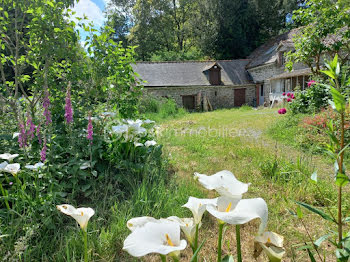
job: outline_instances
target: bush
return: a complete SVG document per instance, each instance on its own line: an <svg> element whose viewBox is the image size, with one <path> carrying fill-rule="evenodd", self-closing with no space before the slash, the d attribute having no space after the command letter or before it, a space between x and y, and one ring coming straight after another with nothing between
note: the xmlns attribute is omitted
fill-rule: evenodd
<svg viewBox="0 0 350 262"><path fill-rule="evenodd" d="M145 96L141 98L139 106L139 112L143 117L155 120L156 121L160 121L165 119L172 118L186 114L186 110L178 106L174 100L166 98L150 96L151 95L145 95Z"/></svg>
<svg viewBox="0 0 350 262"><path fill-rule="evenodd" d="M295 98L289 105L290 109L293 114L304 113L312 113L319 112L323 108L328 107L328 102L331 97L329 90L323 86L318 84L312 84L309 88L303 91L299 91L295 93Z"/></svg>
<svg viewBox="0 0 350 262"><path fill-rule="evenodd" d="M153 121L121 121L116 119L110 111L93 118L93 139L92 143L87 138L87 131L88 119L78 110L74 110L74 121L68 125L63 122L59 121L60 117L52 117L58 120L53 122L48 126L42 125L42 131L29 140L29 125L25 123L25 132L28 136L27 147L19 148L18 137L13 139L12 132L17 131L10 126L1 126L0 134L2 142L0 146L0 153L19 153L18 157L12 161L21 164L21 170L16 176L5 173L0 177L1 189L0 213L2 221L0 225L0 235L5 237L0 240L1 247L0 257L6 257L8 261L17 261L29 255L34 261L46 256L50 257L49 250L54 249L55 241L48 240L46 235L57 240L62 233L59 228L64 230L66 218L56 214L56 204L68 203L81 206L85 203L95 208L99 207L99 216L108 219L110 206L97 204L103 201L112 205L117 201L121 203L132 196L142 183L160 184L166 171L164 167L162 156L162 147L153 141L155 130ZM39 145L39 137L42 144L45 136L47 149L43 167L37 170L25 169L25 165L36 163L40 161L43 144ZM112 126L116 123L128 123L128 140L112 132ZM139 125L143 132L136 135L132 134L131 129L136 132ZM26 250L18 250L23 246L31 246ZM40 126L38 120L33 120L36 126ZM51 244L44 247L43 242Z"/></svg>

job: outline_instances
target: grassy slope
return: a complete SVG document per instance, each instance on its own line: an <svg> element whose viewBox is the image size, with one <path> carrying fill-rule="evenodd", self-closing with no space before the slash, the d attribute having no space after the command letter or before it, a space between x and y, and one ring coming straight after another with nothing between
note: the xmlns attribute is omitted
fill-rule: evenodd
<svg viewBox="0 0 350 262"><path fill-rule="evenodd" d="M166 153L170 155L171 162L177 173L179 182L190 181L194 172L212 174L224 169L232 171L241 181L253 183L244 198L261 197L265 199L269 207L269 219L268 230L280 233L285 236L285 245L288 251L286 261L290 261L293 256L297 256L296 261L308 261L305 253L293 252L292 246L307 241L305 231L298 220L289 214L289 209L295 209L294 199L322 207L326 204L331 204L334 213L336 194L331 181L332 166L322 157L309 156L296 149L276 141L266 134L269 127L282 116L278 115L275 110L251 110L233 109L231 110L219 110L214 112L189 114L181 118L163 123L161 141L164 145ZM203 251L203 256L213 261L215 257L216 237L217 228L215 221L206 214L202 231L203 237L209 237ZM244 261L254 261L251 254L253 247L252 240L257 228L258 222L253 222L243 227L242 232L244 255ZM321 219L307 213L304 221L314 239L326 232L328 226ZM307 179L316 168L322 180L319 185L325 192L324 198L319 194L316 187ZM231 244L225 250L235 253L234 242L234 231L232 227L227 232L225 238L226 242ZM343 199L349 199L348 194ZM207 195L214 196L214 192ZM274 167L276 163L278 172ZM291 130L285 130L286 134Z"/></svg>

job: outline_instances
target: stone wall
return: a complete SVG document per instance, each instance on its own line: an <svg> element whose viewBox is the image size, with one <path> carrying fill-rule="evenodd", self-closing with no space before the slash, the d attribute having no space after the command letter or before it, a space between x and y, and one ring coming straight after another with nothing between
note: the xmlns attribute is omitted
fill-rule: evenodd
<svg viewBox="0 0 350 262"><path fill-rule="evenodd" d="M269 80L266 80L273 77L286 72L285 67L283 66L278 67L276 63L271 63L271 64L259 66L257 67L248 69L249 72L256 83L263 83L264 85L264 98L265 102L269 103L269 95L271 87L271 84ZM294 70L298 70L307 68L308 67L303 64L299 63L295 63L293 67Z"/></svg>
<svg viewBox="0 0 350 262"><path fill-rule="evenodd" d="M221 108L230 108L234 107L234 89L245 88L246 90L246 104L253 106L253 101L256 97L255 86L253 83L252 85L236 86L216 86L178 87L145 87L144 92L150 95L164 97L173 98L179 106L183 106L182 96L191 95L195 96L200 92L202 96L206 95L214 109Z"/></svg>

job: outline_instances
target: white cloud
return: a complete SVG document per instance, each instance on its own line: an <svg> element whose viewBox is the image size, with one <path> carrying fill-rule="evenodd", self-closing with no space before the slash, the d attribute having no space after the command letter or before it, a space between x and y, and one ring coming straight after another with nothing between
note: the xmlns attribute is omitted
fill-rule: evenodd
<svg viewBox="0 0 350 262"><path fill-rule="evenodd" d="M101 27L106 20L104 15L101 9L91 0L81 0L74 6L73 11L75 11L77 17L82 17L85 15L88 17L89 21L93 21L94 25L98 28ZM105 2L109 2L111 0L104 0Z"/></svg>

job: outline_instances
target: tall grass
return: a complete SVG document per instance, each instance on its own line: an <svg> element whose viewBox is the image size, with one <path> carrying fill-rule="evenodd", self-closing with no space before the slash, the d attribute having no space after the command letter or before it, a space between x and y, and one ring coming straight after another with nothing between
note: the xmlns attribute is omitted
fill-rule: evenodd
<svg viewBox="0 0 350 262"><path fill-rule="evenodd" d="M165 120L183 116L187 114L187 111L183 108L179 107L173 99L169 99L160 97L156 97L148 95L142 96L139 106L139 112L142 116L146 118L151 119L157 122L162 122Z"/></svg>

